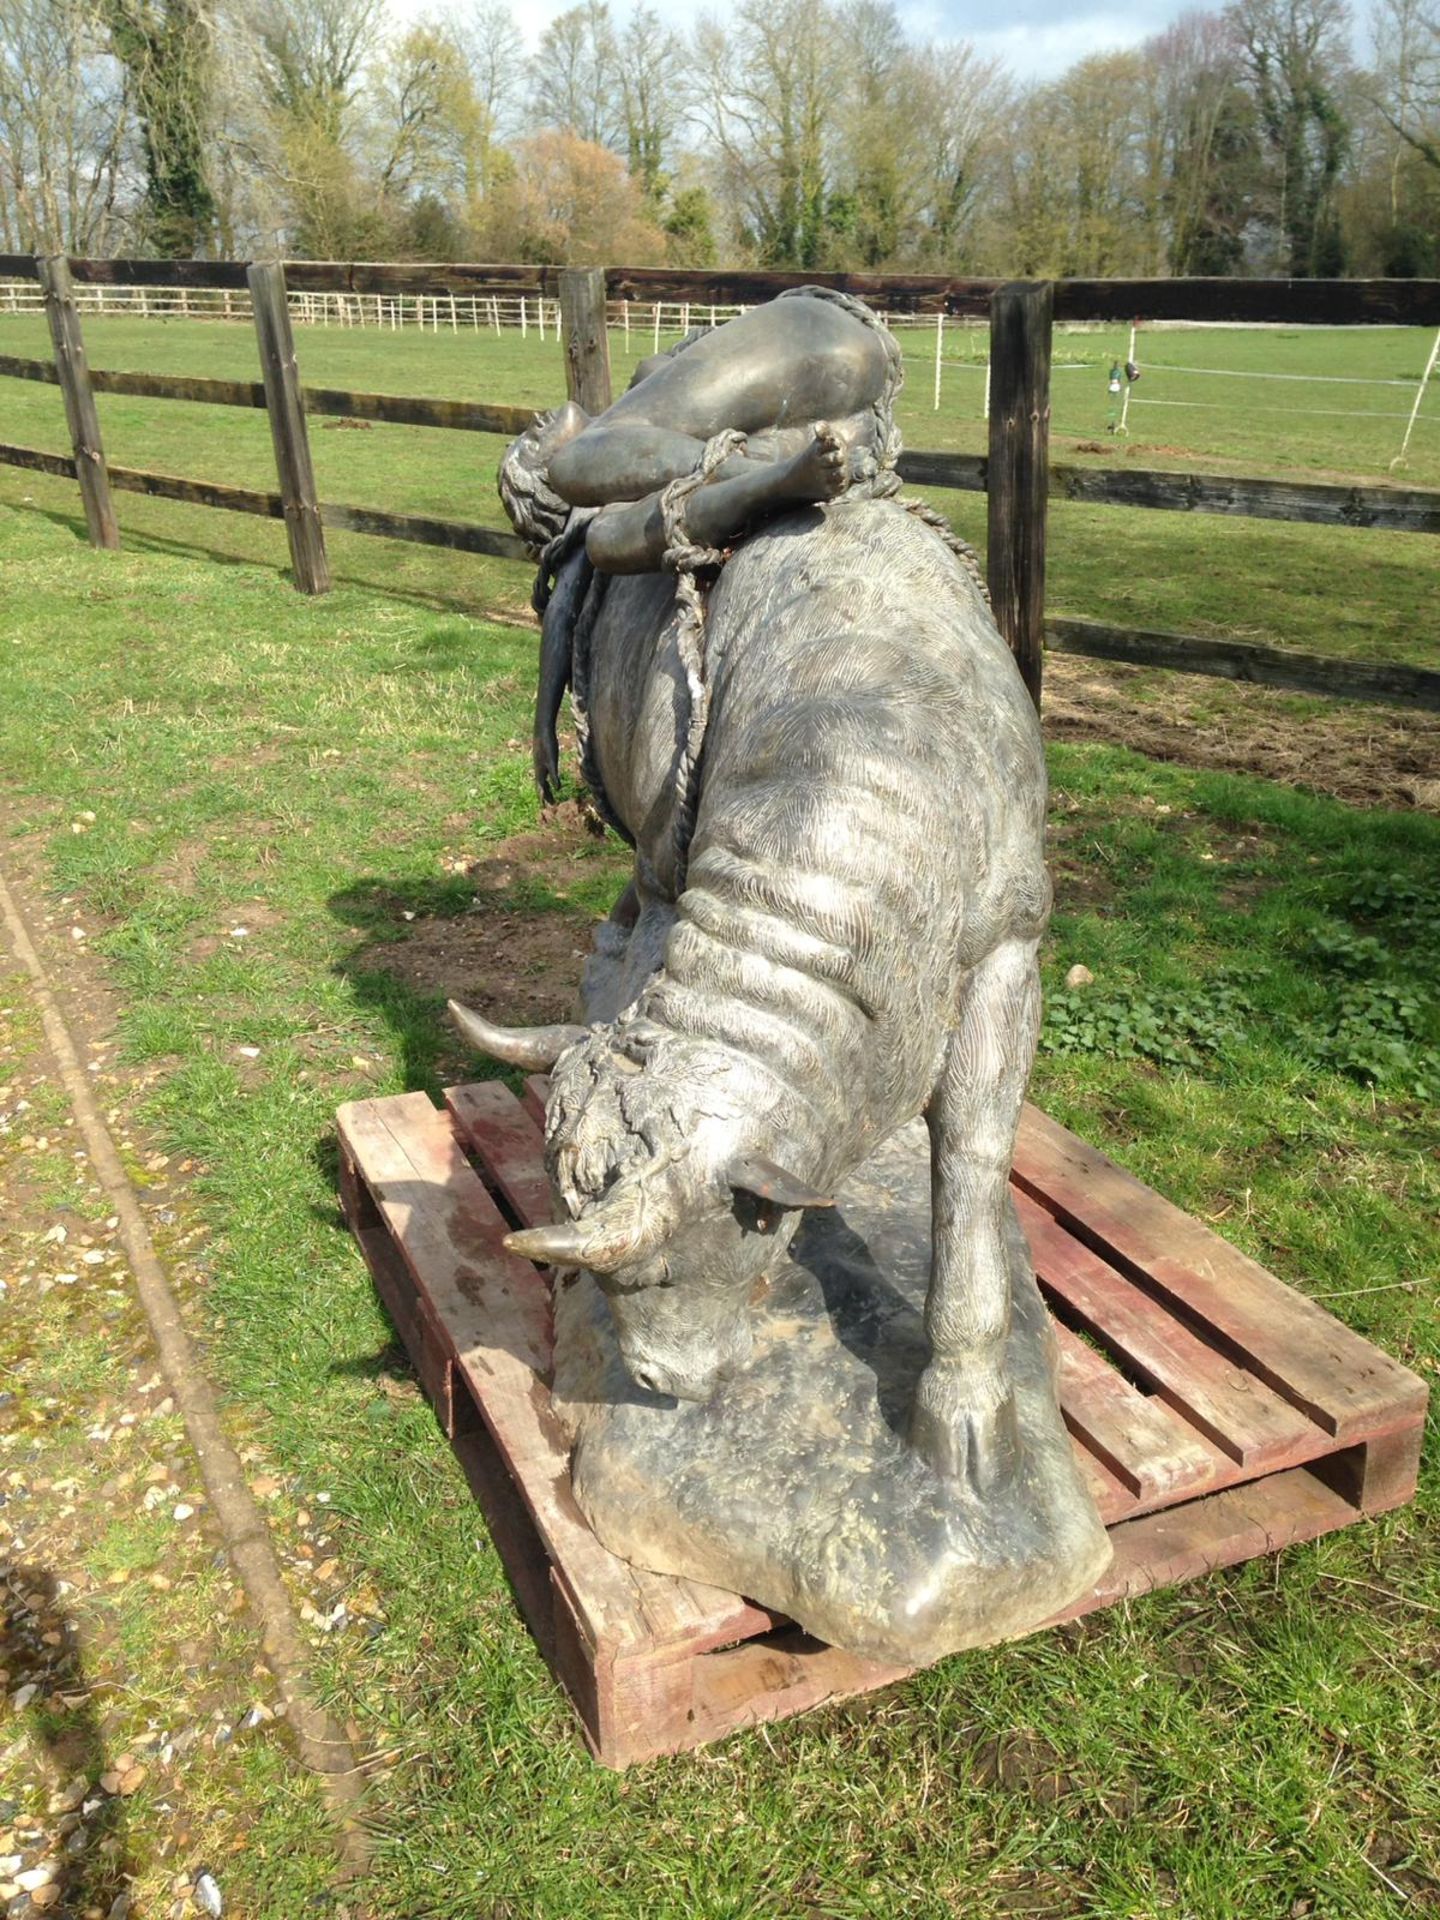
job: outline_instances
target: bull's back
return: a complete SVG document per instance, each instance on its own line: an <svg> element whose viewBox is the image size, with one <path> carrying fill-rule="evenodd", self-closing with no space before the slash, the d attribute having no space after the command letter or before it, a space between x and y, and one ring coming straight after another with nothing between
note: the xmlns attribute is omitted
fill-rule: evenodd
<svg viewBox="0 0 1440 1920"><path fill-rule="evenodd" d="M887 1120L913 1112L928 1091L964 972L1005 934L1040 930L1049 900L1043 864L1044 773L1036 715L975 584L941 541L901 507L868 501L789 517L732 559L711 599L708 626L712 699L700 812L657 1010L699 1031L706 1023L811 1082L827 1082L835 1108L860 1099Z"/></svg>

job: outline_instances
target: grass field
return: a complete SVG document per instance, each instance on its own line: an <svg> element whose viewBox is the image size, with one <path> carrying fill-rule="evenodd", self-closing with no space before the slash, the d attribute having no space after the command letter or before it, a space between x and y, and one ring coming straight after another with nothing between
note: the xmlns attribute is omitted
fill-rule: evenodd
<svg viewBox="0 0 1440 1920"><path fill-rule="evenodd" d="M501 1013L563 1013L588 922L617 887L623 862L568 821L539 823L527 773L533 636L350 584L305 602L273 568L148 547L110 557L7 494L0 501L6 615L0 722L6 864L57 905L57 940L89 961L116 997L123 1057L103 1090L120 1128L190 1166L175 1231L196 1227L194 1314L248 1457L280 1487L266 1512L292 1542L318 1487L349 1626L313 1636L316 1673L363 1750L386 1756L374 1793L378 1856L372 1886L335 1897L377 1920L753 1920L921 1920L1026 1914L1090 1920L1363 1920L1433 1911L1440 1899L1440 1727L1433 1709L1440 1571L1434 1548L1440 1453L1432 1430L1419 1502L1387 1519L1002 1650L956 1658L907 1684L618 1779L592 1768L523 1626L461 1478L412 1386L334 1203L333 1110L340 1100L473 1074L440 1022L439 990L507 994ZM1035 1092L1043 1104L1413 1367L1437 1373L1440 1186L1432 1129L1440 1044L1432 953L1440 933L1440 819L1356 811L1255 780L1157 766L1115 749L1052 749L1056 914L1045 955L1051 1006ZM197 1792L224 1853L227 1912L271 1918L318 1910L313 1797L253 1758L138 1794L130 1853L146 1887L167 1887L166 1826ZM22 1438L83 1387L76 1288L46 1317L0 1320L0 1357ZM134 1740L178 1673L173 1645L133 1611L103 1692L108 1740ZM23 1732L0 1747L0 1798L38 1812L44 1798ZM107 1564L163 1567L166 1535L117 1513ZM29 1179L41 1150L15 1127L0 1139L7 1183ZM1097 976L1088 1001L1058 988L1077 960Z"/></svg>
<svg viewBox="0 0 1440 1920"><path fill-rule="evenodd" d="M1049 602L1052 613L1127 625L1254 639L1329 653L1434 666L1440 658L1432 541L1418 536L1059 504L1051 509ZM1055 456L1085 462L1440 484L1440 387L1430 394L1405 474L1386 475L1404 421L1364 419L1363 407L1400 405L1399 388L1277 386L1281 398L1339 394L1351 420L1256 413L1257 382L1165 374L1157 362L1310 372L1339 369L1346 379L1419 377L1429 342L1413 329L1291 335L1220 330L1155 333L1125 441L1105 436L1105 372L1128 342L1124 330L1074 330L1057 335ZM491 333L303 329L297 338L303 376L315 384L543 406L561 398L561 364L555 343ZM492 483L501 445L494 438L383 424L361 430L317 418L310 433L322 499L505 525ZM261 413L100 396L107 451L115 462L254 487L274 488L268 427ZM333 554L343 576L477 611L524 611L529 587L522 567L389 543L333 538ZM99 318L86 321L93 365L254 379L254 341L248 325ZM955 331L940 413L931 411L932 368L921 333L902 335L911 374L900 408L907 445L942 450L983 450L983 332ZM126 535L237 558L283 561L284 537L273 524L121 495L118 510ZM0 438L67 451L59 390L0 379ZM68 484L0 468L0 499L75 516L76 494ZM49 340L39 318L0 316L0 351L45 356ZM983 547L985 512L981 495L936 495L959 531ZM612 342L617 384L652 340L637 327L627 352L618 332ZM1169 413L1152 402L1200 389L1205 404Z"/></svg>

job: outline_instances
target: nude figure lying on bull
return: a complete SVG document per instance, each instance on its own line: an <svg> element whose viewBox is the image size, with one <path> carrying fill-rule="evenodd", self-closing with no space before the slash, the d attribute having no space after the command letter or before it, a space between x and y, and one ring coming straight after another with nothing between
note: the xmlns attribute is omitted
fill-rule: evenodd
<svg viewBox="0 0 1440 1920"><path fill-rule="evenodd" d="M1022 1452L1004 1354L1009 1326L1008 1172L1040 1016L1036 952L1051 898L1043 858L1045 776L1037 718L973 573L954 545L894 497L896 355L859 303L801 292L765 309L814 339L837 312L880 356L853 381L848 352L823 367L775 348L774 368L746 346L739 374L723 343L746 343L751 314L675 357L702 371L695 411L662 418L657 372L551 456L546 490L623 502L639 533L614 532L614 550L644 542L650 495L717 425L808 431L848 393L861 475L825 504L784 505L739 544L708 590L698 667L673 574L650 570L588 581L568 625L579 650L564 661L581 699L589 778L636 852L635 880L598 937L581 992L585 1024L511 1033L460 1007L455 1016L474 1045L515 1066L551 1072L546 1159L563 1218L508 1242L536 1260L593 1271L607 1294L632 1378L654 1391L703 1400L749 1354L751 1300L791 1239L802 1207L818 1204L895 1128L923 1111L931 1134L933 1252L926 1320L932 1355L916 1390L910 1437L925 1461L963 1486L984 1490L1015 1471ZM535 537L533 444L506 463L524 475L515 523ZM691 495L691 517L710 491L724 504L724 479ZM734 390L752 411L725 411Z"/></svg>

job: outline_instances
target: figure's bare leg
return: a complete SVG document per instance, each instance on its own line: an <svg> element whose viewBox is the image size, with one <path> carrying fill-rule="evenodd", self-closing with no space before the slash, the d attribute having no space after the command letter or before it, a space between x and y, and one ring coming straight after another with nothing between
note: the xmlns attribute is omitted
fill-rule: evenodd
<svg viewBox="0 0 1440 1920"><path fill-rule="evenodd" d="M981 1493L1006 1478L1017 1465L1020 1441L1005 1354L1010 1318L1010 1277L1004 1230L1008 1180L1020 1115L1038 1033L1041 1012L1036 941L1006 940L976 966L962 990L958 1026L949 1039L939 1081L927 1111L932 1153L932 1270L925 1314L932 1355L917 1387L911 1426L911 1442L934 1470Z"/></svg>
<svg viewBox="0 0 1440 1920"><path fill-rule="evenodd" d="M612 503L639 501L696 468L703 454L706 442L681 432L637 421L614 421L603 415L559 449L550 460L547 479L557 493L575 507L602 507ZM718 469L720 475L744 464L742 456Z"/></svg>
<svg viewBox="0 0 1440 1920"><path fill-rule="evenodd" d="M842 434L822 422L795 455L769 464L738 459L726 462L714 477L691 495L685 517L690 538L699 545L721 549L765 514L794 504L826 501L842 491L847 480L848 450ZM658 496L603 512L590 525L586 549L597 570L613 573L647 572L660 568L667 543Z"/></svg>

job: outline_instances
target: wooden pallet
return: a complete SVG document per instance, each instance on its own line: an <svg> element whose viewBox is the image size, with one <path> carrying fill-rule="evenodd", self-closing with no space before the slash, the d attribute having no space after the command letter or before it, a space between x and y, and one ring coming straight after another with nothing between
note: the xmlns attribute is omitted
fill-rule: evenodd
<svg viewBox="0 0 1440 1920"><path fill-rule="evenodd" d="M523 1104L497 1082L450 1089L442 1111L421 1093L350 1103L339 1112L342 1201L378 1288L477 1497L523 1612L551 1668L570 1694L595 1757L611 1767L699 1745L738 1728L888 1683L904 1671L839 1652L740 1596L630 1567L600 1546L570 1496L565 1439L550 1408L551 1311L547 1278L500 1244L509 1226L551 1217L539 1129L544 1081L534 1081ZM1039 1277L1060 1329L1063 1412L1115 1545L1112 1567L1064 1618L1336 1529L1407 1500L1415 1489L1427 1389L1420 1379L1032 1107L1026 1110L1012 1183Z"/></svg>

